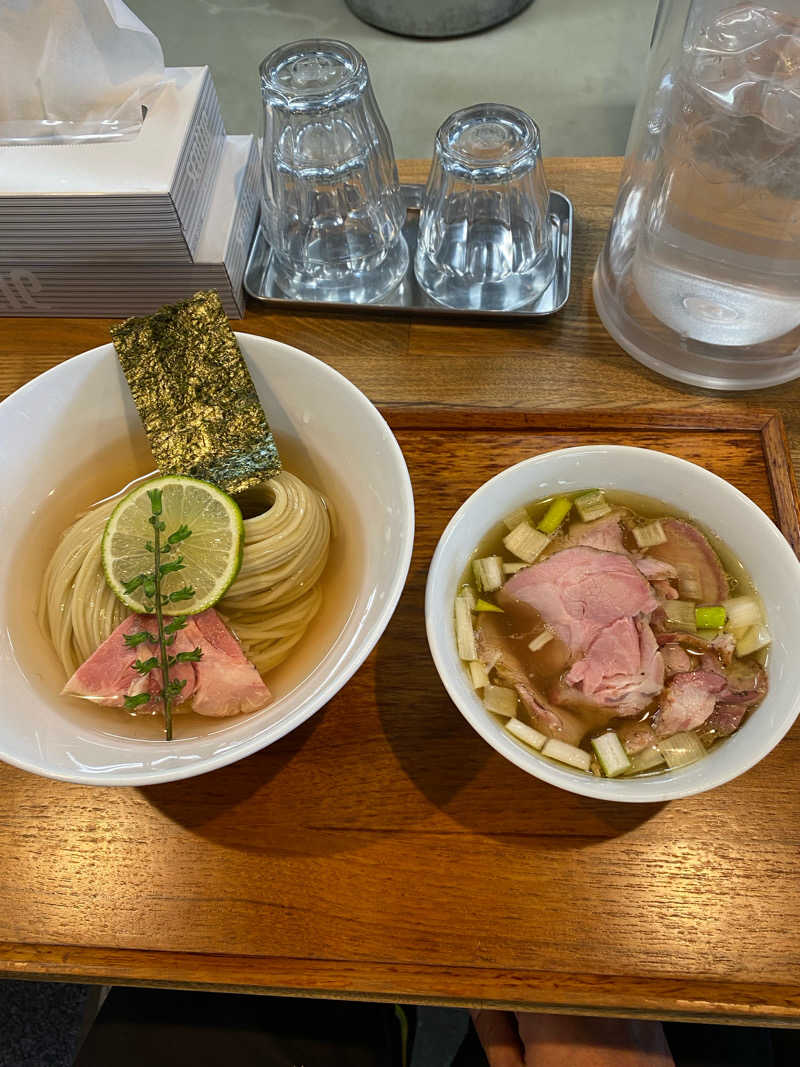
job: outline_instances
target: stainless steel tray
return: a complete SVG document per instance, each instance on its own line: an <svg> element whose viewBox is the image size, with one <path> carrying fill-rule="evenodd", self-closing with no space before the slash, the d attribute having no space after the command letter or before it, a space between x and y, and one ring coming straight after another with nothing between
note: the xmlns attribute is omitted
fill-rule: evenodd
<svg viewBox="0 0 800 1067"><path fill-rule="evenodd" d="M572 229L573 210L571 202L562 192L550 191L549 213L553 220L552 237L556 269L553 281L536 301L510 312L476 310L458 311L443 306L430 299L417 283L412 266L417 243L419 209L424 186L417 184L403 184L401 188L406 202L407 214L403 232L409 248L409 268L403 281L381 301L367 304L297 300L288 297L276 286L269 270L270 248L259 226L256 231L244 275L244 287L249 296L263 303L277 307L308 307L354 309L394 313L408 311L434 316L488 316L539 317L553 314L561 309L568 299L570 287Z"/></svg>

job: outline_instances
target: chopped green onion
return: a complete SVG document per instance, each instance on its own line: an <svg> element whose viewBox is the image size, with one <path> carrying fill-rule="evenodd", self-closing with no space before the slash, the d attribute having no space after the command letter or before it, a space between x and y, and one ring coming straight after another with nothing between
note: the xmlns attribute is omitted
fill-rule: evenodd
<svg viewBox="0 0 800 1067"><path fill-rule="evenodd" d="M529 642L528 647L530 651L535 652L541 649L553 639L553 633L548 630L544 630Z"/></svg>
<svg viewBox="0 0 800 1067"><path fill-rule="evenodd" d="M667 600L662 605L667 621L671 627L695 633L697 627L694 602L681 600Z"/></svg>
<svg viewBox="0 0 800 1067"><path fill-rule="evenodd" d="M682 599L696 601L702 599L702 588L698 569L693 564L682 564L677 567L678 577L677 585L679 594Z"/></svg>
<svg viewBox="0 0 800 1067"><path fill-rule="evenodd" d="M484 705L490 712L507 717L514 717L516 713L518 698L515 690L489 684L484 691Z"/></svg>
<svg viewBox="0 0 800 1067"><path fill-rule="evenodd" d="M720 635L719 629L697 629L697 637L705 641L710 642Z"/></svg>
<svg viewBox="0 0 800 1067"><path fill-rule="evenodd" d="M512 718L504 724L507 731L530 747L537 751L541 750L547 740L546 736L538 731L517 719Z"/></svg>
<svg viewBox="0 0 800 1067"><path fill-rule="evenodd" d="M771 634L764 623L749 628L741 638L737 641L736 648L736 655L740 657L749 655L767 646L771 643Z"/></svg>
<svg viewBox="0 0 800 1067"><path fill-rule="evenodd" d="M549 535L554 533L568 515L572 507L572 501L565 497L559 497L552 502L541 520L537 523L537 529L542 532Z"/></svg>
<svg viewBox="0 0 800 1067"><path fill-rule="evenodd" d="M526 521L519 524L503 539L503 543L507 550L529 564L536 559L549 542L549 538L544 534L533 528L530 523Z"/></svg>
<svg viewBox="0 0 800 1067"><path fill-rule="evenodd" d="M720 629L724 626L727 619L726 609L722 606L705 606L695 608L695 621L697 629L707 629L716 630Z"/></svg>
<svg viewBox="0 0 800 1067"><path fill-rule="evenodd" d="M628 770L630 766L630 760L618 736L613 730L591 739L591 743L604 774L610 778L618 776Z"/></svg>
<svg viewBox="0 0 800 1067"><path fill-rule="evenodd" d="M529 564L524 562L507 562L503 564L503 572L507 575L512 575L529 566Z"/></svg>
<svg viewBox="0 0 800 1067"><path fill-rule="evenodd" d="M659 748L655 745L650 745L630 757L630 766L626 774L629 775L640 773L662 765L666 762Z"/></svg>
<svg viewBox="0 0 800 1067"><path fill-rule="evenodd" d="M638 547L641 549L658 545L667 542L667 537L659 520L655 520L644 525L633 527L633 535Z"/></svg>
<svg viewBox="0 0 800 1067"><path fill-rule="evenodd" d="M759 600L755 597L746 595L724 600L723 605L727 614L727 628L732 632L745 630L764 622L763 612Z"/></svg>
<svg viewBox="0 0 800 1067"><path fill-rule="evenodd" d="M542 750L542 754L580 770L589 771L592 759L590 753L584 750L556 739L548 739Z"/></svg>
<svg viewBox="0 0 800 1067"><path fill-rule="evenodd" d="M459 591L459 597L468 601L470 605L470 610L475 610L474 607L476 600L474 590L470 584L467 583L462 585Z"/></svg>
<svg viewBox="0 0 800 1067"><path fill-rule="evenodd" d="M477 613L484 612L490 612L503 613L503 609L496 605L481 598L479 598L476 602L473 610Z"/></svg>
<svg viewBox="0 0 800 1067"><path fill-rule="evenodd" d="M478 660L474 660L468 663L472 684L475 689L481 689L486 687L490 684L488 674L483 664Z"/></svg>
<svg viewBox="0 0 800 1067"><path fill-rule="evenodd" d="M491 592L500 588L503 583L502 556L491 556L473 561L473 571L480 591Z"/></svg>
<svg viewBox="0 0 800 1067"><path fill-rule="evenodd" d="M509 531L513 530L516 526L529 521L529 515L525 507L519 507L503 519L503 523Z"/></svg>
<svg viewBox="0 0 800 1067"><path fill-rule="evenodd" d="M468 661L476 660L477 656L472 620L472 615L468 601L458 596L455 601L455 620L457 644L459 657L463 660Z"/></svg>
<svg viewBox="0 0 800 1067"><path fill-rule="evenodd" d="M589 522L609 514L612 510L601 490L591 490L574 497L574 503L582 521Z"/></svg>
<svg viewBox="0 0 800 1067"><path fill-rule="evenodd" d="M678 768L695 762L706 755L706 749L695 732L688 731L677 733L666 739L659 741L658 746L669 768Z"/></svg>

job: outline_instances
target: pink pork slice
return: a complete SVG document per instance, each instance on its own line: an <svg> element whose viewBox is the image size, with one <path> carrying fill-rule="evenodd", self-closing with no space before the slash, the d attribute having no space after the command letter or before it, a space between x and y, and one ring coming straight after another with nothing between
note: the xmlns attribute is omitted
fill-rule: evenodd
<svg viewBox="0 0 800 1067"><path fill-rule="evenodd" d="M567 645L573 654L584 653L602 629L619 619L630 618L655 610L659 605L648 582L627 556L586 547L574 547L555 553L541 562L521 570L508 581L496 597L501 607L510 599L516 599L536 609L544 621Z"/></svg>
<svg viewBox="0 0 800 1067"><path fill-rule="evenodd" d="M155 646L146 642L132 649L125 645L125 637L144 630L155 634L155 617L147 615L129 615L78 669L67 682L61 693L80 697L104 706L123 707L126 695L137 695L148 690L150 686L150 677L141 675L132 667L137 659L145 660L156 654Z"/></svg>
<svg viewBox="0 0 800 1067"><path fill-rule="evenodd" d="M178 635L181 650L199 647L203 653L201 661L192 664L196 676L192 707L196 713L208 716L227 716L251 712L264 707L271 699L271 694L255 667L244 654L239 643L217 613L212 608L203 613L189 618L186 626Z"/></svg>
<svg viewBox="0 0 800 1067"><path fill-rule="evenodd" d="M725 677L712 671L700 670L675 675L668 684L659 710L654 718L654 728L658 738L665 738L682 731L692 730L708 720L714 711L716 704L728 690Z"/></svg>
<svg viewBox="0 0 800 1067"><path fill-rule="evenodd" d="M622 521L622 512L617 512L587 523L575 522L570 526L563 547L590 547L603 551L629 556L624 544ZM640 573L652 583L656 593L666 599L677 599L679 594L670 581L677 578L677 572L673 566L667 562L646 556L632 555L632 559Z"/></svg>
<svg viewBox="0 0 800 1067"><path fill-rule="evenodd" d="M706 726L713 729L717 737L728 737L739 728L746 712L747 708L745 704L718 703L706 722Z"/></svg>
<svg viewBox="0 0 800 1067"><path fill-rule="evenodd" d="M199 714L211 716L228 716L254 711L266 705L271 699L271 694L253 665L246 657L233 635L216 612L211 609L199 615L188 617L186 627L178 632L175 641L170 647L170 655L200 647L203 656L198 662L177 664L169 670L172 678L187 681L179 699L182 704L192 699L192 709ZM156 633L156 621L153 615L132 615L125 619L68 681L62 693L83 698L105 706L122 707L126 696L150 690L154 697L160 688L160 678L155 671L141 677L132 666L136 659L144 660L158 653L154 645L146 642L131 650L123 642L126 635L143 630Z"/></svg>
<svg viewBox="0 0 800 1067"><path fill-rule="evenodd" d="M574 703L582 700L615 710L617 715L630 715L644 708L662 688L664 675L663 661L651 630L646 620L633 621L658 607L658 603L648 582L628 556L586 547L576 547L561 551L515 575L498 594L497 602L513 611L513 601L521 602L536 609L544 621L568 647L575 661L566 679L567 684L581 688L571 692L562 685L553 695L554 702Z"/></svg>
<svg viewBox="0 0 800 1067"><path fill-rule="evenodd" d="M616 621L601 631L590 646L584 658L575 663L565 679L571 686L580 684L585 697L603 706L615 708L618 715L632 715L644 709L664 687L664 663L651 629L646 623L638 625L630 617Z"/></svg>
<svg viewBox="0 0 800 1067"><path fill-rule="evenodd" d="M574 522L570 525L566 538L566 545L570 547L591 547L602 551L625 554L620 512L612 513L606 516L589 522Z"/></svg>
<svg viewBox="0 0 800 1067"><path fill-rule="evenodd" d="M675 674L686 673L692 671L692 660L688 652L678 642L670 642L662 647L661 651L664 662L666 675L669 677Z"/></svg>
<svg viewBox="0 0 800 1067"><path fill-rule="evenodd" d="M700 584L700 602L708 604L718 604L728 596L728 580L719 558L705 535L690 523L674 518L661 519L661 526L667 538L666 542L651 547L648 551L648 556L671 564L679 575L684 567L696 574Z"/></svg>
<svg viewBox="0 0 800 1067"><path fill-rule="evenodd" d="M704 671L709 671L719 674L726 681L726 690L719 699L734 704L741 704L747 707L760 702L766 694L768 687L767 674L760 665L746 660L736 660L726 665L713 653L707 653L702 656L701 667ZM715 647L713 641L711 647Z"/></svg>

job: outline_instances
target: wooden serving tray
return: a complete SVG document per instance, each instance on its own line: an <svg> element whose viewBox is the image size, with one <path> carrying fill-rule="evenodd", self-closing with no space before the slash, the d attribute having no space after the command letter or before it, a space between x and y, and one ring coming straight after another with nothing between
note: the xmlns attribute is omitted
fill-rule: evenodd
<svg viewBox="0 0 800 1067"><path fill-rule="evenodd" d="M447 1003L488 1002L517 1007L800 1024L800 730L796 726L772 754L741 778L705 795L660 805L616 805L565 793L525 774L493 752L451 705L427 652L423 608L426 573L438 536L462 500L487 478L527 456L567 445L608 442L654 447L701 464L731 481L771 515L797 550L800 546L797 497L780 417L750 409L615 415L408 407L385 411L407 458L416 495L417 535L408 583L395 616L366 664L322 712L281 741L242 762L199 778L140 790L84 790L1 768L0 783L10 803L1 836L0 900L25 903L0 909L0 968L17 974Z"/></svg>
<svg viewBox="0 0 800 1067"><path fill-rule="evenodd" d="M723 477L749 496L774 520L799 555L800 547L799 500L782 418L778 413L741 408L715 414L712 408L674 412L645 411L640 415L626 410L617 412L573 411L540 412L489 408L408 406L382 409L406 455L417 501L432 494L436 505L436 522L417 506L416 558L423 549L422 536L429 526L435 535L433 547L452 514L475 489L508 466L541 452L575 445L605 443L625 444L665 451L698 464ZM441 468L436 476L430 463ZM423 463L415 467L417 454Z"/></svg>

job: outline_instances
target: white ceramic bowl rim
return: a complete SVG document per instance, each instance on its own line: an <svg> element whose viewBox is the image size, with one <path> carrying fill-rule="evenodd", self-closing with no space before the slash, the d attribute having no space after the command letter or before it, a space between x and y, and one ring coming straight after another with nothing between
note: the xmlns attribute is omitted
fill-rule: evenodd
<svg viewBox="0 0 800 1067"><path fill-rule="evenodd" d="M359 418L370 424L372 433L387 450L387 470L391 472L397 507L403 527L398 556L379 608L370 605L374 615L368 627L349 643L345 654L329 666L330 675L315 691L312 697L280 719L226 745L220 745L215 753L192 762L180 763L180 741L170 742L170 752L175 751L174 761L165 753L162 767L152 765L138 773L129 769L116 775L105 769L99 774L85 767L66 772L48 767L44 758L39 762L23 758L3 746L0 750L0 759L23 770L61 780L94 785L149 785L191 777L228 765L265 747L296 728L328 702L347 682L367 658L391 619L404 587L413 549L414 521L413 490L402 450L384 418L368 398L349 380L329 365L298 349L261 336L236 332L246 359L248 346L258 348L265 346L273 353L278 352L326 382L329 389L348 395L359 407ZM69 381L79 368L89 368L107 358L117 362L112 343L108 343L75 356L52 368L28 382L0 403L0 425L11 416L23 414L26 399L46 382L69 389ZM162 742L143 742L152 746ZM323 663L332 657L328 652ZM0 671L3 658L0 653Z"/></svg>
<svg viewBox="0 0 800 1067"><path fill-rule="evenodd" d="M520 768L553 785L584 796L622 802L659 802L692 795L717 787L747 771L768 754L786 734L800 714L800 667L790 659L786 667L797 675L792 698L776 717L774 728L750 736L750 746L735 748L735 757L719 760L721 753L730 754L745 730L771 698L771 692L743 729L696 764L656 775L625 780L594 778L569 769L524 748L507 733L485 709L467 679L467 674L457 655L452 614L456 586L452 579L452 546L465 521L473 521L472 549L517 503L498 513L493 499L498 488L512 481L521 472L533 476L557 463L601 455L611 461L608 470L615 470L614 460L627 460L700 480L709 492L715 491L736 503L737 512L758 527L761 551L770 556L772 562L785 569L788 604L795 597L794 609L800 622L800 563L782 533L756 504L727 481L698 465L659 450L620 445L587 445L554 450L524 460L504 470L478 488L458 509L440 537L428 574L425 605L427 638L434 662L448 694L472 727L495 749ZM604 483L607 488L625 489L612 477ZM460 558L460 574L469 558L469 551ZM772 687L774 669L770 664L770 683ZM776 646L776 633L773 628L773 650ZM721 534L732 548L732 539ZM573 488L589 488L586 483ZM659 497L653 490L647 495Z"/></svg>

